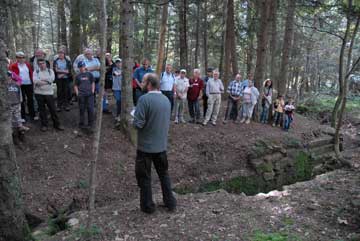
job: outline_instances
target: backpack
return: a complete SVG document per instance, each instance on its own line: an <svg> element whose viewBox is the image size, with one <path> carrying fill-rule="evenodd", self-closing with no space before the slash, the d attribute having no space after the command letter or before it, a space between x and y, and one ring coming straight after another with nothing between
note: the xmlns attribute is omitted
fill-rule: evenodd
<svg viewBox="0 0 360 241"><path fill-rule="evenodd" d="M160 80L162 80L163 77L165 72L163 72L162 71ZM175 77L173 73L171 73L171 75L175 83Z"/></svg>

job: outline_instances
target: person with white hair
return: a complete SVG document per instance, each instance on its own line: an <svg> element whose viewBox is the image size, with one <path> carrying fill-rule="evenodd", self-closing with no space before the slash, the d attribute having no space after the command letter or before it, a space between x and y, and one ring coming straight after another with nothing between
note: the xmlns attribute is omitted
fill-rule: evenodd
<svg viewBox="0 0 360 241"><path fill-rule="evenodd" d="M189 81L189 87L187 95L188 102L189 112L191 118L190 122L200 124L200 111L199 100L202 99L202 92L204 85L204 83L202 79L200 79L200 73L201 75L200 69L194 69L193 73L193 77Z"/></svg>
<svg viewBox="0 0 360 241"><path fill-rule="evenodd" d="M211 121L212 126L216 126L216 123L218 115L220 110L221 102L221 95L224 91L224 87L221 79L219 79L219 71L215 70L213 72L213 78L210 78L206 86L206 94L208 97L208 107L203 125L206 126L209 121Z"/></svg>
<svg viewBox="0 0 360 241"><path fill-rule="evenodd" d="M178 124L179 122L183 123L187 123L186 122L184 118L184 109L187 98L187 93L189 86L189 81L187 77L186 79L186 71L187 70L183 69L181 70L180 71L180 75L177 79L176 77L174 88L175 92L174 91L175 105L175 123Z"/></svg>
<svg viewBox="0 0 360 241"><path fill-rule="evenodd" d="M237 121L238 113L238 104L240 100L241 96L242 89L241 88L241 78L242 78L241 74L237 74L235 78L235 80L231 81L228 86L227 93L229 94L228 98L227 107L225 112L225 116L223 122L225 124L227 123L227 119L231 119L235 122Z"/></svg>
<svg viewBox="0 0 360 241"><path fill-rule="evenodd" d="M243 119L242 117L241 123L244 123L249 124L251 120L253 113L254 108L257 103L259 95L259 91L258 90L254 85L253 81L249 80L248 82L248 86L246 87L245 88L243 92L243 106L242 104L243 112Z"/></svg>

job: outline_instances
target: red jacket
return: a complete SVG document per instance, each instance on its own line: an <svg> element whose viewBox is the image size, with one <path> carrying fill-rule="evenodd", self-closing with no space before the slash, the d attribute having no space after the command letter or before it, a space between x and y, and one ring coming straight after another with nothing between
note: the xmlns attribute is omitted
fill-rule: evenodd
<svg viewBox="0 0 360 241"><path fill-rule="evenodd" d="M19 72L18 62L11 64L9 68L9 70L13 72L19 76L20 76L20 70ZM25 62L25 63L29 70L29 74L31 82L33 83L33 71L29 63L27 62Z"/></svg>

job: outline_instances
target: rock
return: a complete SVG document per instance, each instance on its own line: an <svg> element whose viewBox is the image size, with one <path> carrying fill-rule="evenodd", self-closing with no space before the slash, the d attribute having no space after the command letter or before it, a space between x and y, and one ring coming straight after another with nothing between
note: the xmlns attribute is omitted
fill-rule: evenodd
<svg viewBox="0 0 360 241"><path fill-rule="evenodd" d="M276 152L276 153L268 155L267 154L264 158L265 161L269 163L274 162L276 162L283 158L283 154L279 152Z"/></svg>
<svg viewBox="0 0 360 241"><path fill-rule="evenodd" d="M308 144L309 148L313 148L322 146L330 144L332 144L334 140L335 139L331 136L324 136L326 137L322 137L317 139L311 140Z"/></svg>
<svg viewBox="0 0 360 241"><path fill-rule="evenodd" d="M275 174L274 171L270 171L272 172L267 172L263 173L263 177L265 180L266 181L270 181L274 179L275 178Z"/></svg>
<svg viewBox="0 0 360 241"><path fill-rule="evenodd" d="M161 223L160 228L167 228L169 226L166 224L162 224Z"/></svg>
<svg viewBox="0 0 360 241"><path fill-rule="evenodd" d="M76 218L72 218L67 221L69 222L67 222L70 227L73 227L79 224L79 220Z"/></svg>

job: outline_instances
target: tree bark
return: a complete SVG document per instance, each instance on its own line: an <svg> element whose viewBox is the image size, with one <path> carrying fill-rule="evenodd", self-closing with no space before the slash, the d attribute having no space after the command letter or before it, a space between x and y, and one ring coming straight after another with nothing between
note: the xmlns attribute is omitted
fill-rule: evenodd
<svg viewBox="0 0 360 241"><path fill-rule="evenodd" d="M249 0L247 2L247 26L248 24L247 33L248 37L247 42L246 67L247 65L247 75L252 74L253 72L253 66L254 48L254 40L255 34L254 36L255 30L255 19L254 15L255 15L252 10L253 8L254 10L254 4Z"/></svg>
<svg viewBox="0 0 360 241"><path fill-rule="evenodd" d="M147 58L151 57L149 55L149 4L146 3L145 5L144 14L144 34L143 51L143 58Z"/></svg>
<svg viewBox="0 0 360 241"><path fill-rule="evenodd" d="M51 11L52 7L50 1L51 0L47 0L49 11L50 26L51 28L51 42L53 43L51 43L53 50L54 55L56 53L55 44L54 32L54 28L52 14L52 9Z"/></svg>
<svg viewBox="0 0 360 241"><path fill-rule="evenodd" d="M73 61L80 52L81 54L81 21L79 11L80 13L80 0L73 0L71 1L70 14L70 56Z"/></svg>
<svg viewBox="0 0 360 241"><path fill-rule="evenodd" d="M9 106L7 103L7 62L5 52L7 48L6 43L6 29L8 26L8 20L7 6L9 2L5 0L0 0L0 134L1 132L0 141L0 240L22 241L27 240L29 232L25 219L21 194L20 180L15 150L13 145L12 138L11 116Z"/></svg>
<svg viewBox="0 0 360 241"><path fill-rule="evenodd" d="M296 1L288 1L287 15L286 20L284 38L282 52L282 59L280 69L277 88L279 93L284 94L285 94L286 90L286 84L288 76L289 57L292 46L293 28L295 15Z"/></svg>
<svg viewBox="0 0 360 241"><path fill-rule="evenodd" d="M277 10L278 0L273 0L272 2L271 0L270 13L271 29L270 50L270 56L271 54L270 61L270 77L273 83L273 86L276 87L277 85L277 64L276 59L278 51L277 50L277 37L278 39L277 32Z"/></svg>
<svg viewBox="0 0 360 241"><path fill-rule="evenodd" d="M344 75L344 66L344 62L345 52L348 40L350 34L351 22L351 15L349 10L347 10L347 15L346 20L347 18L346 30L342 42L339 58L339 73L338 77L339 85L339 95L333 111L333 118L339 117L335 121L334 150L340 161L344 161L340 157L340 132L342 125L343 116L345 109L346 105L346 101L347 87L346 82L347 74L348 70L346 69ZM351 9L352 4L352 0L348 0L349 9Z"/></svg>
<svg viewBox="0 0 360 241"><path fill-rule="evenodd" d="M137 143L136 142L136 132L132 125L132 117L130 114L133 108L132 93L132 69L134 62L134 57L133 59L134 51L134 12L133 5L130 0L123 0L121 8L121 23L122 29L121 33L122 45L123 66L122 77L122 113L121 126L123 131L133 144Z"/></svg>
<svg viewBox="0 0 360 241"><path fill-rule="evenodd" d="M203 12L203 55L204 67L204 71L205 73L208 67L208 51L207 34L208 36L207 31L208 24L207 17L207 0L204 0L203 5L204 3Z"/></svg>
<svg viewBox="0 0 360 241"><path fill-rule="evenodd" d="M38 24L37 28L36 41L36 45L35 49L38 48L39 48L40 36L42 22L41 13L41 0L39 0L38 3Z"/></svg>
<svg viewBox="0 0 360 241"><path fill-rule="evenodd" d="M168 4L164 4L166 5L163 5L161 22L159 39L158 50L157 63L156 68L156 72L160 77L162 70L164 59L165 44L167 28L168 10Z"/></svg>
<svg viewBox="0 0 360 241"><path fill-rule="evenodd" d="M188 52L187 33L187 0L182 0L180 1L179 12L179 31L180 51L180 67L183 68L188 69Z"/></svg>
<svg viewBox="0 0 360 241"><path fill-rule="evenodd" d="M95 203L96 181L96 174L97 164L100 142L102 122L102 115L103 111L102 100L104 90L105 76L105 55L107 39L106 40L107 26L106 3L106 0L99 0L98 13L99 19L98 24L100 31L98 42L99 40L101 55L101 66L100 89L100 93L98 94L96 103L97 103L96 110L97 108L96 114L95 133L93 141L93 157L91 161L91 167L89 186L89 202L88 219L87 228L89 229L92 224L93 214L95 210Z"/></svg>
<svg viewBox="0 0 360 241"><path fill-rule="evenodd" d="M66 49L67 51L68 49L67 37L66 22L65 8L65 4L64 0L59 0L58 3L58 17L59 21L57 22L61 25L58 26L59 30L59 40L58 38L59 45L58 47L64 46Z"/></svg>
<svg viewBox="0 0 360 241"><path fill-rule="evenodd" d="M196 1L197 11L196 25L195 36L195 46L194 67L197 68L198 68L198 62L200 54L200 20L201 22L200 17L201 1L199 0Z"/></svg>
<svg viewBox="0 0 360 241"><path fill-rule="evenodd" d="M108 13L107 20L107 42L106 47L107 45L106 52L108 53L112 53L112 42L113 24L113 16L115 4L113 0L109 0L109 4L107 6L107 15Z"/></svg>
<svg viewBox="0 0 360 241"><path fill-rule="evenodd" d="M234 0L228 0L226 6L226 21L225 42L225 47L224 45L225 50L224 73L222 78L226 86L231 79L232 75L233 74L237 72L236 51L235 37L234 16Z"/></svg>
<svg viewBox="0 0 360 241"><path fill-rule="evenodd" d="M257 34L258 36L257 56L256 59L256 67L254 77L255 85L260 91L262 83L264 79L264 68L266 52L268 41L268 26L269 26L268 22L270 6L270 2L265 0L259 0L259 4L258 7L260 7L260 27Z"/></svg>

